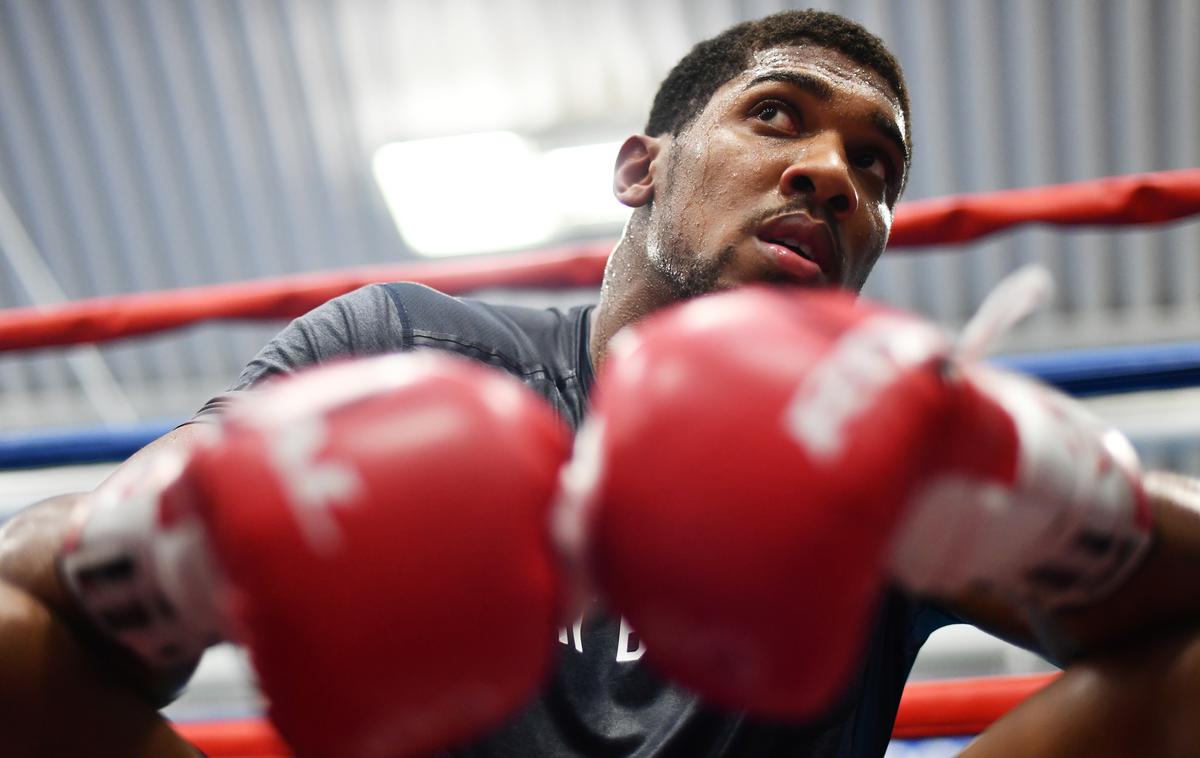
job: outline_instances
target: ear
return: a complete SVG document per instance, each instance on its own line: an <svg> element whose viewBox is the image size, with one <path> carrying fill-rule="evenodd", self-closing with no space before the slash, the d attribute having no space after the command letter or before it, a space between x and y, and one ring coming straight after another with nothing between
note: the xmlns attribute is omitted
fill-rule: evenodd
<svg viewBox="0 0 1200 758"><path fill-rule="evenodd" d="M621 203L634 208L644 206L652 200L654 193L654 182L656 171L656 161L663 146L662 139L643 135L633 135L626 139L619 151L615 167L613 187L615 196Z"/></svg>

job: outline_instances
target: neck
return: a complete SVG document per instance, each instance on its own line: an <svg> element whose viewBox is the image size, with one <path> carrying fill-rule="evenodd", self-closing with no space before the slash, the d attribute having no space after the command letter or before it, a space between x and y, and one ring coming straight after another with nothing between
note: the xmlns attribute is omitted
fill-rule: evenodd
<svg viewBox="0 0 1200 758"><path fill-rule="evenodd" d="M604 274L599 303L592 315L589 344L589 353L594 369L598 372L606 356L609 342L620 329L677 300L674 290L665 282L661 273L649 262L642 235L628 227L609 258Z"/></svg>

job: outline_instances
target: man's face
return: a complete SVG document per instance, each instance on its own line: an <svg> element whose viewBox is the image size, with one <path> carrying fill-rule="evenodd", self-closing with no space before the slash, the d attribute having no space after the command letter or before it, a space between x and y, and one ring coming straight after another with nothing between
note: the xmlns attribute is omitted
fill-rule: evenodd
<svg viewBox="0 0 1200 758"><path fill-rule="evenodd" d="M905 126L899 101L878 74L827 48L806 45L767 49L757 54L750 68L720 88L693 122L678 137L662 140L666 170L657 174L647 230L647 253L651 262L684 297L759 281L860 290L886 243L906 164Z"/></svg>

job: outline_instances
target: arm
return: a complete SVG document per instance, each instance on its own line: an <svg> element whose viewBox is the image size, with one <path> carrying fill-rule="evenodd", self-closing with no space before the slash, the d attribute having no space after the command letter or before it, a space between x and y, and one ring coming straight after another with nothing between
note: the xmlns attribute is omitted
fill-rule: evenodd
<svg viewBox="0 0 1200 758"><path fill-rule="evenodd" d="M1004 716L968 746L962 755L977 758L996 756L1070 756L1191 755L1200 739L1194 712L1200 691L1197 663L1200 659L1200 626L1196 622L1197 535L1200 531L1200 488L1195 480L1168 473L1147 474L1146 486L1157 521L1156 542L1142 566L1109 597L1054 619L1061 630L1080 641L1083 657L1056 680Z"/></svg>
<svg viewBox="0 0 1200 758"><path fill-rule="evenodd" d="M14 754L44 755L195 756L195 751L177 736L156 710L160 704L150 693L165 689L155 673L122 650L97 638L61 585L55 565L71 511L81 495L65 495L33 505L9 520L0 531L0 723L7 742L21 747ZM151 444L135 458L166 448L190 444L193 430L185 425Z"/></svg>
<svg viewBox="0 0 1200 758"><path fill-rule="evenodd" d="M5 583L0 583L0 724L5 736L5 749L13 755L36 756L85 755L107 758L130 756L134 758L195 758L196 752L182 740L137 689L126 684L90 647L82 643L71 627L30 594Z"/></svg>
<svg viewBox="0 0 1200 758"><path fill-rule="evenodd" d="M1043 631L1051 630L1060 645L1065 641L1077 648L1077 654L1088 656L1177 624L1195 624L1200 622L1200 481L1170 472L1150 472L1144 481L1154 522L1154 540L1146 558L1124 584L1109 595L1085 606L1062 610L1043 619ZM1036 651L1046 652L1026 612L1009 601L992 595L976 592L950 601L946 604L959 615L986 630L1011 642Z"/></svg>

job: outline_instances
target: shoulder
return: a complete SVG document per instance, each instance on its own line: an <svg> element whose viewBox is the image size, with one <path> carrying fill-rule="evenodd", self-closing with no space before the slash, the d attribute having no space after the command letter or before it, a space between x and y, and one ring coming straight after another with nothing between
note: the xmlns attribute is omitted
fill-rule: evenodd
<svg viewBox="0 0 1200 758"><path fill-rule="evenodd" d="M247 385L273 374L289 373L309 365L341 358L391 352L402 348L403 323L383 285L370 285L332 299L292 321L269 342L248 365L239 384Z"/></svg>
<svg viewBox="0 0 1200 758"><path fill-rule="evenodd" d="M404 323L406 347L413 349L439 349L457 353L520 374L543 371L560 362L562 336L570 326L567 315L556 309L493 304L471 299L453 297L424 286L410 283L383 285Z"/></svg>
<svg viewBox="0 0 1200 758"><path fill-rule="evenodd" d="M552 341L566 325L566 315L557 310L508 305L495 305L475 300L455 297L416 282L396 282L369 285L331 300L292 322L270 344L296 355L299 361L285 367L293 370L305 363L316 363L342 357L427 348L447 350L493 363L507 363L510 370L553 351Z"/></svg>
<svg viewBox="0 0 1200 758"><path fill-rule="evenodd" d="M555 309L493 304L474 299L451 296L425 285L411 282L384 283L367 287L389 298L392 305L413 328L428 332L447 331L472 331L499 325L531 331L541 328L551 328L562 320L563 314Z"/></svg>
<svg viewBox="0 0 1200 758"><path fill-rule="evenodd" d="M227 393L211 400L198 415L218 410L230 392L246 389L274 376L333 360L418 349L435 349L455 353L500 368L538 386L555 384L571 372L572 318L558 310L493 304L450 296L424 285L408 282L372 284L334 298L292 321L256 354Z"/></svg>
<svg viewBox="0 0 1200 758"><path fill-rule="evenodd" d="M343 358L392 352L403 349L402 338L403 324L383 285L368 285L327 301L290 322L259 350L245 366L234 384L204 404L193 417L193 421L215 419L237 392L248 389L274 377L289 374L313 365Z"/></svg>
<svg viewBox="0 0 1200 758"><path fill-rule="evenodd" d="M578 424L583 414L590 380L590 363L586 355L586 334L588 307L581 306L565 311L559 309L493 304L471 299L452 297L416 283L382 285L402 321L404 349L446 351L489 365L513 375L546 399L572 425Z"/></svg>

